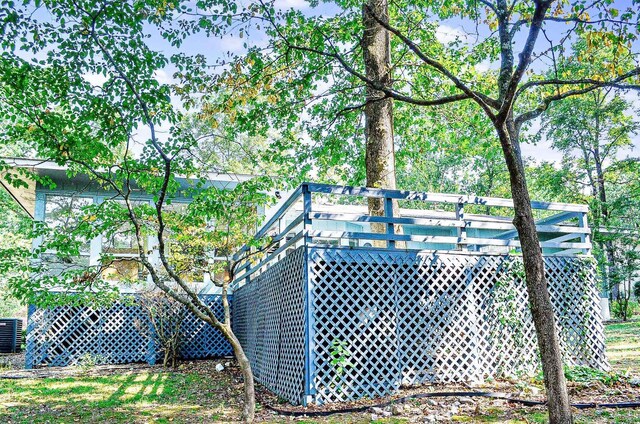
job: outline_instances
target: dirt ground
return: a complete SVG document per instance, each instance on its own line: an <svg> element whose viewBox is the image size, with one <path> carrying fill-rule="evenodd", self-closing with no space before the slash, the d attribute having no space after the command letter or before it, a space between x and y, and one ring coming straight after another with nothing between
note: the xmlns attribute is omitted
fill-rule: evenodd
<svg viewBox="0 0 640 424"><path fill-rule="evenodd" d="M0 371L21 369L24 368L25 362L25 356L24 352L16 354L12 354L0 353Z"/></svg>

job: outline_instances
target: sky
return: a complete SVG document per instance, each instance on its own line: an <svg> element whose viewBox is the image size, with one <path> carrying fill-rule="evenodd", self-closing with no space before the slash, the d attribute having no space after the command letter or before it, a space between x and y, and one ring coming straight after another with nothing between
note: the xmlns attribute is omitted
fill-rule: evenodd
<svg viewBox="0 0 640 424"><path fill-rule="evenodd" d="M245 51L245 43L250 46L264 46L267 38L263 32L254 30L242 38L238 37L237 32L220 38L209 38L201 34L190 37L180 48L181 52L187 54L204 54L211 64L220 59L228 58L230 54L240 54ZM440 22L436 37L443 43L449 43L460 37L464 39L466 33L473 29L472 23L454 19ZM338 8L329 3L322 3L316 8L312 8L305 0L276 0L276 7L285 9L292 8L303 11L306 15L323 15L328 16L334 14ZM524 144L522 150L525 157L531 157L538 161L552 161L558 163L561 159L561 154L550 147L549 143L544 140L536 145ZM151 36L149 43L151 48L172 54L175 50L166 43L159 34L155 33L153 29L147 28ZM174 80L172 76L174 69L169 66L157 72L156 77L161 83L170 83ZM640 135L636 135L634 141L635 147L631 150L622 152L620 156L640 156ZM637 93L626 93L626 97L633 102L637 109L640 109L640 98ZM100 84L105 79L98 75L86 75L87 79L96 84ZM632 1L618 1L615 6L621 9L629 5ZM146 139L148 135L145 129L141 129L137 138L141 140ZM539 131L539 122L534 122L530 131L535 132ZM495 67L495 64L483 63L481 67L487 69ZM173 102L180 103L175 98ZM550 30L552 40L554 36Z"/></svg>

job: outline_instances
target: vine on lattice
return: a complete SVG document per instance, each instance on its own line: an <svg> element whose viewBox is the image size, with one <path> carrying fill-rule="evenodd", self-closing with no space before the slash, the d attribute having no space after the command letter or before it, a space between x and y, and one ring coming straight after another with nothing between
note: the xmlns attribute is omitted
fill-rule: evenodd
<svg viewBox="0 0 640 424"><path fill-rule="evenodd" d="M334 338L331 344L330 352L331 358L330 362L333 367L334 375L334 381L332 385L339 393L340 391L341 380L348 368L353 368L355 365L350 361L351 355L348 342L335 338Z"/></svg>
<svg viewBox="0 0 640 424"><path fill-rule="evenodd" d="M507 257L503 262L494 285L492 294L494 311L497 319L501 326L492 328L492 339L497 342L499 348L503 348L507 340L499 333L505 328L509 331L513 338L515 347L520 348L525 347L525 334L523 330L523 325L522 316L517 313L522 307L518 294L522 293L526 290L525 283L525 274L524 265L521 258L513 257Z"/></svg>

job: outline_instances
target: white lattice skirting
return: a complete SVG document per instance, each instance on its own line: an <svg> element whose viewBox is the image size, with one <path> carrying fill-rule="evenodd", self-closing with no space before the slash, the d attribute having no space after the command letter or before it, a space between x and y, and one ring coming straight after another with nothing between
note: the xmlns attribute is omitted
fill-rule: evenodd
<svg viewBox="0 0 640 424"><path fill-rule="evenodd" d="M386 395L404 385L451 381L469 381L535 371L538 366L536 339L518 257L452 253L420 255L416 252L307 247L301 246L234 293L234 328L253 366L257 380L278 395L294 403L323 403ZM545 258L548 282L557 318L565 363L608 370L594 269L589 257L557 256ZM342 366L331 362L340 357Z"/></svg>

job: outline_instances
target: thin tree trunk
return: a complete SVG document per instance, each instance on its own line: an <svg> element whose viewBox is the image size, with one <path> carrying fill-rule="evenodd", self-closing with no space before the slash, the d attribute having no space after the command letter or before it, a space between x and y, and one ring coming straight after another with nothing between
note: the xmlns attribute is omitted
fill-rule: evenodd
<svg viewBox="0 0 640 424"><path fill-rule="evenodd" d="M519 148L518 131L510 122L497 129L509 172L515 214L514 221L520 240L523 258L527 290L541 358L548 404L550 422L554 424L569 424L573 422L563 369L562 359L555 321L555 316L550 298L545 274L543 257L536 228Z"/></svg>
<svg viewBox="0 0 640 424"><path fill-rule="evenodd" d="M594 151L594 159L596 174L598 199L600 204L601 220L600 225L606 227L608 223L609 216L609 212L607 204L607 200L604 171L602 164L602 160L597 141ZM615 259L615 254L613 244L610 240L605 239L604 244L603 242L607 261L607 279L608 285L607 289L609 293L610 300L613 301L619 297L619 287L610 276L615 273L616 264Z"/></svg>
<svg viewBox="0 0 640 424"><path fill-rule="evenodd" d="M367 86L366 91L366 104L364 108L365 122L366 156L366 185L370 187L396 189L395 158L393 124L393 100L374 88ZM386 87L392 86L390 35L388 31L379 24L367 10L368 7L376 16L388 21L388 0L368 0L363 7L363 20L364 32L362 42L363 56L366 76ZM369 198L369 215L380 216L384 215L384 199ZM385 232L387 227L383 224L371 224L373 232ZM394 201L394 215L398 215L398 204Z"/></svg>
<svg viewBox="0 0 640 424"><path fill-rule="evenodd" d="M243 422L252 423L255 418L255 385L251 365L238 339L228 325L225 325L223 330L234 351L234 354L243 375L244 387L244 401L242 415Z"/></svg>

